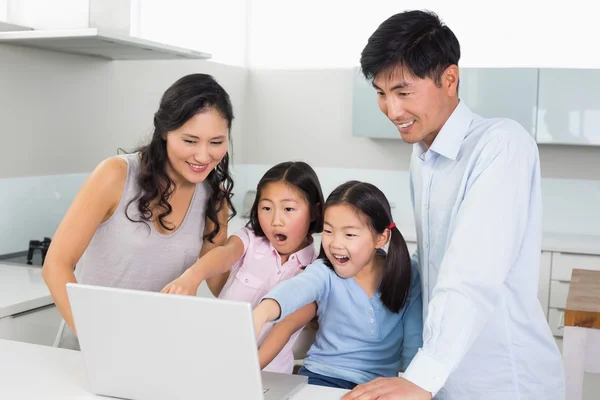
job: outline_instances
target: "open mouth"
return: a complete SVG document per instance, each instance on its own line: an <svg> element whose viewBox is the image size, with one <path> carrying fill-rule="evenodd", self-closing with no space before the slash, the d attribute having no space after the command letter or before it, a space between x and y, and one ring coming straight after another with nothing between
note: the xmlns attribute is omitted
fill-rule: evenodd
<svg viewBox="0 0 600 400"><path fill-rule="evenodd" d="M277 233L273 235L275 236L274 237L277 242L278 243L282 243L286 241L287 240L287 236L283 234Z"/></svg>
<svg viewBox="0 0 600 400"><path fill-rule="evenodd" d="M334 258L336 263L340 265L344 265L345 264L349 261L349 257L341 255L332 254L333 258Z"/></svg>

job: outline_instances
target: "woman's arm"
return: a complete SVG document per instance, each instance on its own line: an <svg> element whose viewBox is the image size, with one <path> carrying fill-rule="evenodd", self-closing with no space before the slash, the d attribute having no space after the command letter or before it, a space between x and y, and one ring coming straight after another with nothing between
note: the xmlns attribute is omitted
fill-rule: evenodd
<svg viewBox="0 0 600 400"><path fill-rule="evenodd" d="M100 224L108 219L115 211L119 203L125 184L127 173L127 162L119 157L112 157L99 164L82 186L62 220L53 238L43 265L42 276L46 283L60 313L72 331L76 332L65 285L69 282L75 283L74 268L87 247Z"/></svg>
<svg viewBox="0 0 600 400"><path fill-rule="evenodd" d="M317 310L317 306L314 302L305 306L281 321L274 326L269 333L258 350L260 366L261 369L265 368L280 352L288 342L293 334L305 326L315 317Z"/></svg>

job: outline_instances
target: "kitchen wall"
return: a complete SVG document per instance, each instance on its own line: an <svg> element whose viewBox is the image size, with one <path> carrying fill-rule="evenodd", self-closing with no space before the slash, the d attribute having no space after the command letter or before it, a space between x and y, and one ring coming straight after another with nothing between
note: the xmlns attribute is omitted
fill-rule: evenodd
<svg viewBox="0 0 600 400"><path fill-rule="evenodd" d="M460 4L437 1L374 1L367 7L358 2L321 2L310 0L294 7L273 0L251 1L249 29L249 75L246 108L247 112L244 162L250 165L245 184L252 188L268 166L287 160L304 160L316 167L322 180L328 183L339 182L361 175L366 180L380 183L380 187L396 205L395 214L402 223L410 223L412 219L408 194L407 172L412 148L400 140L375 140L351 136L352 70L358 63L360 53L370 35L382 21L394 13L409 9L433 9L451 27L461 42L462 56L460 66L465 67L521 67L600 68L600 54L591 54L586 48L594 45L593 25L582 24L581 19L593 21L586 11L587 2L576 0L567 8L538 1L519 2L514 0L493 4L468 3L469 13ZM545 209L544 230L555 232L600 234L600 147L540 145Z"/></svg>
<svg viewBox="0 0 600 400"><path fill-rule="evenodd" d="M0 46L0 219L0 254L25 250L29 240L51 235L84 179L99 161L116 153L118 147L132 149L151 133L152 116L163 91L177 78L191 72L212 73L231 94L236 114L233 131L233 153L236 177L236 204L239 208L244 191L253 188L264 171L278 161L305 160L316 168L327 194L338 184L350 178L370 181L381 187L395 205L394 214L400 225L412 226L411 207L407 192L408 168L411 147L400 140L375 140L351 137L351 74L369 34L390 14L410 8L429 8L438 12L457 34L463 47L462 66L547 67L600 68L600 53L589 52L595 35L583 0L574 0L574 6L564 9L535 0L522 4L510 0L494 5L469 4L469 16L459 4L434 1L374 1L370 3L308 0L294 5L272 0L230 0L204 31L186 35L182 27L201 23L213 9L176 1L166 4L144 0L147 18L140 28L146 37L214 52L216 61L108 61L4 45ZM545 204L544 228L550 232L599 233L600 221L600 147L540 146ZM229 18L225 9L237 11ZM213 43L206 50L201 43ZM538 18L543 7L545 18ZM158 22L162 14L164 25Z"/></svg>
<svg viewBox="0 0 600 400"><path fill-rule="evenodd" d="M244 98L247 72L245 68L204 61L187 60L165 61L105 61L94 58L2 45L0 49L0 156L0 254L26 250L29 240L52 235L73 197L89 172L103 159L116 154L118 148L131 150L146 140L152 132L152 118L164 90L177 79L186 74L199 72L212 74L230 94L236 117L232 132L234 162L242 158L244 115Z"/></svg>

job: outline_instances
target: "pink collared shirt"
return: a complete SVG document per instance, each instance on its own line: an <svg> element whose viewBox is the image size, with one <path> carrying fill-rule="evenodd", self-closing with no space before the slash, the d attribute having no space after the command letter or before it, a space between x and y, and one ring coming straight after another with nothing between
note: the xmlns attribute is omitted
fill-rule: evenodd
<svg viewBox="0 0 600 400"><path fill-rule="evenodd" d="M233 234L241 239L244 245L244 252L241 258L232 268L228 279L219 296L222 299L250 302L254 309L265 295L280 282L294 277L317 258L317 251L312 241L308 246L289 256L288 261L282 265L280 256L273 246L266 237L257 237L250 228L244 228ZM285 346L272 362L262 370L266 371L284 373L292 373L294 359L292 350L300 331L293 335ZM268 322L261 331L258 340L258 345L260 346L274 325Z"/></svg>

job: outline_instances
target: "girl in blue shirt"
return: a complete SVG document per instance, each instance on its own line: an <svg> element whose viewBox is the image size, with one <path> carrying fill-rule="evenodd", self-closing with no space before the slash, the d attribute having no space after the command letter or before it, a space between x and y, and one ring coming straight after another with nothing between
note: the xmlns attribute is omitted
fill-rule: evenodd
<svg viewBox="0 0 600 400"><path fill-rule="evenodd" d="M422 344L422 304L419 274L411 265L410 257L403 237L393 221L389 204L384 194L372 184L351 180L336 188L328 198L325 205L323 237L319 258L301 274L276 286L264 299L254 311L255 328L258 333L264 324L273 320L279 321L305 305L316 302L317 306L316 314L319 324L315 342L310 349L299 374L308 376L311 384L349 389L378 377L393 377L406 368ZM388 254L381 249L389 243Z"/></svg>

